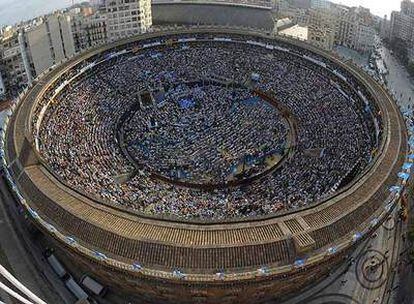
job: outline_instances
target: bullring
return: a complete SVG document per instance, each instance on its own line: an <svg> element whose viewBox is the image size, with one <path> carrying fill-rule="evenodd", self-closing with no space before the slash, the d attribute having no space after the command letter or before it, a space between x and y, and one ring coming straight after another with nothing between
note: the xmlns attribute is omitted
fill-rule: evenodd
<svg viewBox="0 0 414 304"><path fill-rule="evenodd" d="M7 130L6 154L11 178L16 184L27 207L38 224L59 242L69 256L77 257L81 266L91 271L108 283L138 294L149 301L160 302L189 301L195 298L209 303L238 301L248 303L280 298L326 275L387 213L387 206L397 198L388 188L399 183L397 173L404 160L406 146L404 126L397 108L384 89L352 65L346 65L327 54L299 43L243 30L211 29L182 30L148 34L89 51L62 64L42 77L24 96L11 117ZM176 107L181 100L201 105L211 92L205 88L214 81L220 82L234 100L237 95L235 86L247 88L234 116L219 116L223 120L247 116L254 109L278 119L276 136L294 132L295 141L289 144L285 136L279 136L277 148L268 150L286 158L275 170L248 184L234 185L221 189L186 188L187 174L176 174L180 164L172 163L176 171L169 177L182 183L177 185L151 178L150 163L138 169L122 152L115 130L123 109L118 98L127 103L139 103L143 91L150 92L152 105L157 107L157 93L164 92L164 102ZM178 81L182 84L195 82L206 98L195 97L188 85L182 89L183 97L170 101L167 97L171 86L166 76L157 83L152 75L161 75L157 69L167 71L171 61L166 59L177 58L179 70ZM95 138L97 144L111 148L104 164L96 164L96 175L88 174L87 167L100 150L77 149L85 145L80 135L100 128L107 137ZM146 61L149 70L148 79L138 73L133 87L124 77L113 83L115 70L142 72L141 63ZM84 95L107 94L80 104L77 88L93 81L100 82ZM269 115L265 97L274 100L284 108L291 124L282 122L280 109ZM65 144L70 135L75 139L51 157L47 151L59 144ZM156 119L134 130L162 127L163 120ZM52 133L47 144L47 123L69 133ZM338 119L320 124L312 111ZM232 166L241 163L238 157L234 163L226 163L215 177L221 177ZM321 160L334 158L340 154L342 161L336 168ZM347 151L347 140L359 142L360 151ZM193 117L192 109L176 109L181 116ZM237 131L248 132L252 126L243 123ZM179 56L189 56L192 60L183 66ZM154 193L145 191L146 181L150 188L159 187ZM59 111L69 116L66 121L60 116L52 117ZM171 197L181 197L171 209ZM228 138L242 140L236 133L230 133ZM294 82L300 74L309 81ZM77 157L80 152L87 156L81 163ZM207 64L202 74L197 64ZM343 131L352 122L352 133ZM106 108L96 111L104 102L109 102ZM250 154L264 152L253 147ZM305 171L313 164L315 173ZM266 62L269 69L261 68L261 62ZM354 121L344 121L345 117L354 117ZM283 142L290 150L281 149ZM188 67L194 65L195 75ZM332 142L339 136L343 141ZM109 184L112 192L105 192ZM320 185L321 177L327 184ZM74 182L81 175L84 179ZM249 166L260 164L253 161Z"/></svg>

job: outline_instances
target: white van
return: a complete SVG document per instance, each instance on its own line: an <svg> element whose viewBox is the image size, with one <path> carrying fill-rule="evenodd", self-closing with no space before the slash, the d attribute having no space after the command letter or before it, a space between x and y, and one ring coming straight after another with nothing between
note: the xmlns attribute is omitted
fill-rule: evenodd
<svg viewBox="0 0 414 304"><path fill-rule="evenodd" d="M82 277L80 281L82 285L95 294L95 295L100 296L104 296L107 290L108 289L90 277L85 275L85 276Z"/></svg>
<svg viewBox="0 0 414 304"><path fill-rule="evenodd" d="M68 289L73 293L78 300L87 300L88 298L88 294L76 283L74 279L70 276L68 280L65 281L65 284Z"/></svg>
<svg viewBox="0 0 414 304"><path fill-rule="evenodd" d="M48 262L54 271L58 276L61 280L67 273L63 266L59 261L54 254L52 254L46 258Z"/></svg>

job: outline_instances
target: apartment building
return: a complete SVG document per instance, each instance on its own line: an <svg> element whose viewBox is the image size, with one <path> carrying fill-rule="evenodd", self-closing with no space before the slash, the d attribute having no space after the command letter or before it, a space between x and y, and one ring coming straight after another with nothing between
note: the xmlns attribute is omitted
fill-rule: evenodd
<svg viewBox="0 0 414 304"><path fill-rule="evenodd" d="M330 8L331 4L331 2L326 0L312 0L311 3L311 8L315 9L319 9L328 10Z"/></svg>
<svg viewBox="0 0 414 304"><path fill-rule="evenodd" d="M24 41L22 32L12 27L7 27L3 32L2 37L0 37L0 63L1 69L0 69L2 88L1 95L9 94L14 95L18 92L28 83L32 82L32 68L27 57L26 47Z"/></svg>
<svg viewBox="0 0 414 304"><path fill-rule="evenodd" d="M391 30L390 34L392 39L397 38L407 42L411 40L412 36L412 32L414 28L414 16L412 15L408 15L401 12L392 12L391 17Z"/></svg>
<svg viewBox="0 0 414 304"><path fill-rule="evenodd" d="M25 42L27 46L27 51L34 68L34 74L38 75L52 66L72 56L75 52L74 42L71 29L70 16L59 12L35 20L30 26L26 27L24 33Z"/></svg>
<svg viewBox="0 0 414 304"><path fill-rule="evenodd" d="M331 50L336 45L341 45L362 52L368 52L372 50L375 42L374 40L375 34L373 19L369 9L361 7L349 7L337 4L324 0L313 0L309 1L307 6L302 3L300 7L296 5L292 5L293 1L279 0L276 7L277 11L277 18L281 19L286 18L291 19L293 23L302 26L308 27L308 42L312 44L327 50Z"/></svg>
<svg viewBox="0 0 414 304"><path fill-rule="evenodd" d="M374 28L370 25L363 24L359 24L357 30L356 34L355 41L353 48L358 51L363 53L372 51L375 44L375 37L376 33Z"/></svg>
<svg viewBox="0 0 414 304"><path fill-rule="evenodd" d="M321 9L311 9L309 15L308 38L309 43L323 49L328 50L332 50L334 45L335 37L335 17L329 9Z"/></svg>
<svg viewBox="0 0 414 304"><path fill-rule="evenodd" d="M79 52L90 47L100 45L106 43L107 39L106 15L104 10L99 9L86 14L82 12L78 11L71 11L72 19L72 31L75 47L76 52Z"/></svg>
<svg viewBox="0 0 414 304"><path fill-rule="evenodd" d="M367 52L372 51L375 41L375 35L374 22L369 10L362 7L353 7L351 8L344 6L337 5L334 12L336 22L335 29L335 44L344 46L362 52Z"/></svg>
<svg viewBox="0 0 414 304"><path fill-rule="evenodd" d="M113 41L125 37L138 34L139 33L145 32L152 26L151 5L151 0L108 0L105 2L106 14L106 24L108 40Z"/></svg>
<svg viewBox="0 0 414 304"><path fill-rule="evenodd" d="M71 56L75 53L75 49L71 27L70 16L61 12L57 12L49 15L37 18L29 22L13 27L8 27L4 29L0 38L0 59L1 71L2 95L6 94L12 96L16 95L24 86L31 83L35 77L52 66Z"/></svg>
<svg viewBox="0 0 414 304"><path fill-rule="evenodd" d="M397 41L403 43L406 48L408 59L409 61L414 62L414 3L409 0L402 0L400 8L400 12L394 11L391 14L390 26L389 31L389 39L392 44Z"/></svg>

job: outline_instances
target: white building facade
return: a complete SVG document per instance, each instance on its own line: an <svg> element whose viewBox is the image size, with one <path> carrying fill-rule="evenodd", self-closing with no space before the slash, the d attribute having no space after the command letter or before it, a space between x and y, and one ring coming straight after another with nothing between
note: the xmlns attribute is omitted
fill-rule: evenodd
<svg viewBox="0 0 414 304"><path fill-rule="evenodd" d="M52 66L59 63L65 59L70 57L75 53L75 49L71 25L70 16L59 12L39 19L30 26L25 29L25 42L27 46L29 56L34 68L34 74L38 75Z"/></svg>
<svg viewBox="0 0 414 304"><path fill-rule="evenodd" d="M89 15L84 15L80 13L72 15L72 30L76 53L85 49L106 43L107 41L107 26L106 15L105 11L99 10Z"/></svg>
<svg viewBox="0 0 414 304"><path fill-rule="evenodd" d="M375 43L375 37L376 33L373 27L372 26L368 26L364 24L359 24L358 26L356 35L355 40L354 49L358 51L363 53L370 52L373 50Z"/></svg>
<svg viewBox="0 0 414 304"><path fill-rule="evenodd" d="M398 42L403 42L406 48L407 52L408 59L410 62L414 62L414 7L414 3L409 0L405 0L401 2L401 8L400 12L394 11L392 12L391 17L389 33L389 41L392 43Z"/></svg>
<svg viewBox="0 0 414 304"><path fill-rule="evenodd" d="M106 22L108 41L114 41L126 37L146 32L152 25L151 0L107 0L105 4L106 12Z"/></svg>
<svg viewBox="0 0 414 304"><path fill-rule="evenodd" d="M3 87L2 94L3 95L7 93L14 95L23 88L26 84L31 82L32 78L32 73L30 64L27 57L24 41L22 38L22 34L19 30L9 27L0 38L0 68L2 87Z"/></svg>

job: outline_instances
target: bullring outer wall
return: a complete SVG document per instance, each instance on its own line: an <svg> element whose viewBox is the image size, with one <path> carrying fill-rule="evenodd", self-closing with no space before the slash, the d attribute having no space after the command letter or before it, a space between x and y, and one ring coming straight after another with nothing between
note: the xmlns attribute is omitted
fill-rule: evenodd
<svg viewBox="0 0 414 304"><path fill-rule="evenodd" d="M358 182L344 192L324 203L295 213L249 221L204 224L200 223L187 223L144 217L107 205L100 204L83 196L64 185L43 166L33 151L33 144L28 132L28 119L30 111L38 97L45 91L50 82L68 68L95 54L133 41L171 34L192 33L239 34L274 39L264 34L237 29L200 28L196 29L179 29L169 32L147 34L88 51L68 61L42 77L22 98L9 122L6 135L6 157L10 173L24 199L23 204L35 212L34 220L44 232L50 235L80 266L96 275L103 281L156 302L189 302L196 296L209 302L232 303L236 298L240 302L250 303L286 295L322 277L348 253L357 244L353 236L359 231L365 236L388 214L385 205L399 198L390 196L389 186L401 183L397 176L405 158L407 141L404 124L398 109L391 98L381 86L353 66L345 65L329 55L302 43L278 38L282 43L288 43L310 50L331 60L349 71L367 87L383 112L384 132L384 144L375 164ZM294 267L295 260L306 255L307 259L302 267ZM186 275L180 279L172 273L176 268ZM264 266L270 271L265 275L261 274L259 269ZM336 247L336 253L331 255L326 250L331 247ZM224 276L217 276L217 271L224 270ZM136 263L142 265L142 270L134 267ZM378 223L372 224L372 219L379 219ZM77 242L68 242L68 236ZM96 252L105 254L100 257Z"/></svg>

